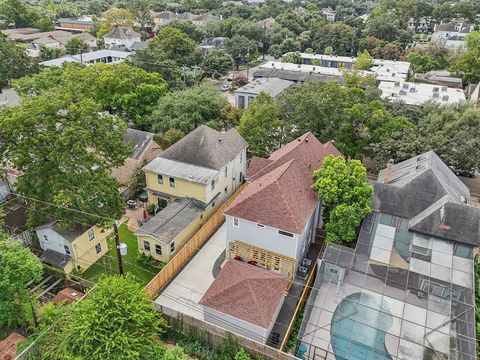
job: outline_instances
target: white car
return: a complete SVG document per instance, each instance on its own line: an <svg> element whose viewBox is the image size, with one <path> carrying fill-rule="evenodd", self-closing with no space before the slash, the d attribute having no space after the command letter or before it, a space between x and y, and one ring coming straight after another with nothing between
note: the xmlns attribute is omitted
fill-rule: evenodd
<svg viewBox="0 0 480 360"><path fill-rule="evenodd" d="M237 74L235 73L229 73L226 78L227 81L232 81L235 77Z"/></svg>
<svg viewBox="0 0 480 360"><path fill-rule="evenodd" d="M231 86L227 84L223 84L222 86L221 84L220 90L223 91L229 91L231 88Z"/></svg>

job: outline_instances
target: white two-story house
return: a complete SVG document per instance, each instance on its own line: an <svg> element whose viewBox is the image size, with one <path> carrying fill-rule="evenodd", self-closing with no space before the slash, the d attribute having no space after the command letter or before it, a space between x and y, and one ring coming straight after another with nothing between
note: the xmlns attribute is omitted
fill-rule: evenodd
<svg viewBox="0 0 480 360"><path fill-rule="evenodd" d="M307 133L276 151L267 159L254 157L249 167L247 177L248 185L229 207L225 211L227 230L227 247L228 257L250 262L268 269L291 276L304 255L315 236L316 229L321 226L321 206L317 194L310 188L313 182L312 173L321 166L324 157L328 155L342 155L331 143L321 144L312 133Z"/></svg>

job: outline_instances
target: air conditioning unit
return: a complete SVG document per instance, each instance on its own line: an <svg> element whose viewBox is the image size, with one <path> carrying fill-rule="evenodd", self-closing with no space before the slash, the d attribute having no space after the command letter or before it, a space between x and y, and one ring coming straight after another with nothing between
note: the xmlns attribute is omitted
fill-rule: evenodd
<svg viewBox="0 0 480 360"><path fill-rule="evenodd" d="M448 86L442 86L441 90L443 91L441 92L446 92L448 88L446 87Z"/></svg>
<svg viewBox="0 0 480 360"><path fill-rule="evenodd" d="M448 101L449 100L449 96L448 95L444 95L443 97L442 95L442 101Z"/></svg>
<svg viewBox="0 0 480 360"><path fill-rule="evenodd" d="M432 96L434 97L432 98L439 98L439 93L438 92L434 92Z"/></svg>
<svg viewBox="0 0 480 360"><path fill-rule="evenodd" d="M399 95L405 95L408 93L404 90L400 90L399 93Z"/></svg>

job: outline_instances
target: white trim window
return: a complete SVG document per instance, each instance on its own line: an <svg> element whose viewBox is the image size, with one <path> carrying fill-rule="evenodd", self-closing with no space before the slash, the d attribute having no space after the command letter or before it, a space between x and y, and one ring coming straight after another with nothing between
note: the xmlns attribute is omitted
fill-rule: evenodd
<svg viewBox="0 0 480 360"><path fill-rule="evenodd" d="M150 242L146 240L143 241L144 249L146 251L150 251Z"/></svg>
<svg viewBox="0 0 480 360"><path fill-rule="evenodd" d="M70 249L68 245L64 245L64 250L67 255L71 255L71 253Z"/></svg>
<svg viewBox="0 0 480 360"><path fill-rule="evenodd" d="M175 242L173 241L170 245L170 250L172 255L175 251Z"/></svg>
<svg viewBox="0 0 480 360"><path fill-rule="evenodd" d="M238 228L239 226L239 219L235 217L233 217L233 226Z"/></svg>
<svg viewBox="0 0 480 360"><path fill-rule="evenodd" d="M98 254L102 251L101 244L99 243L95 246L96 254Z"/></svg>
<svg viewBox="0 0 480 360"><path fill-rule="evenodd" d="M92 240L95 239L95 232L93 227L89 229L88 232L88 238L90 242Z"/></svg>
<svg viewBox="0 0 480 360"><path fill-rule="evenodd" d="M169 177L169 186L173 188L175 188L175 178L171 177Z"/></svg>

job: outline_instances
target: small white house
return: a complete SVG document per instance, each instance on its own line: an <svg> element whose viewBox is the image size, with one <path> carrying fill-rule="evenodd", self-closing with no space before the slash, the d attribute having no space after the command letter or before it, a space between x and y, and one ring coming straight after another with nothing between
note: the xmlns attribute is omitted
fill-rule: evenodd
<svg viewBox="0 0 480 360"><path fill-rule="evenodd" d="M247 108L250 102L258 95L263 92L273 97L280 95L283 91L295 84L294 82L277 78L258 78L240 88L235 91L235 105L240 108Z"/></svg>
<svg viewBox="0 0 480 360"><path fill-rule="evenodd" d="M136 32L130 27L124 27L116 26L108 33L103 37L104 41L105 47L109 49L113 47L123 47L130 50L135 42L141 42L141 38L140 34Z"/></svg>

